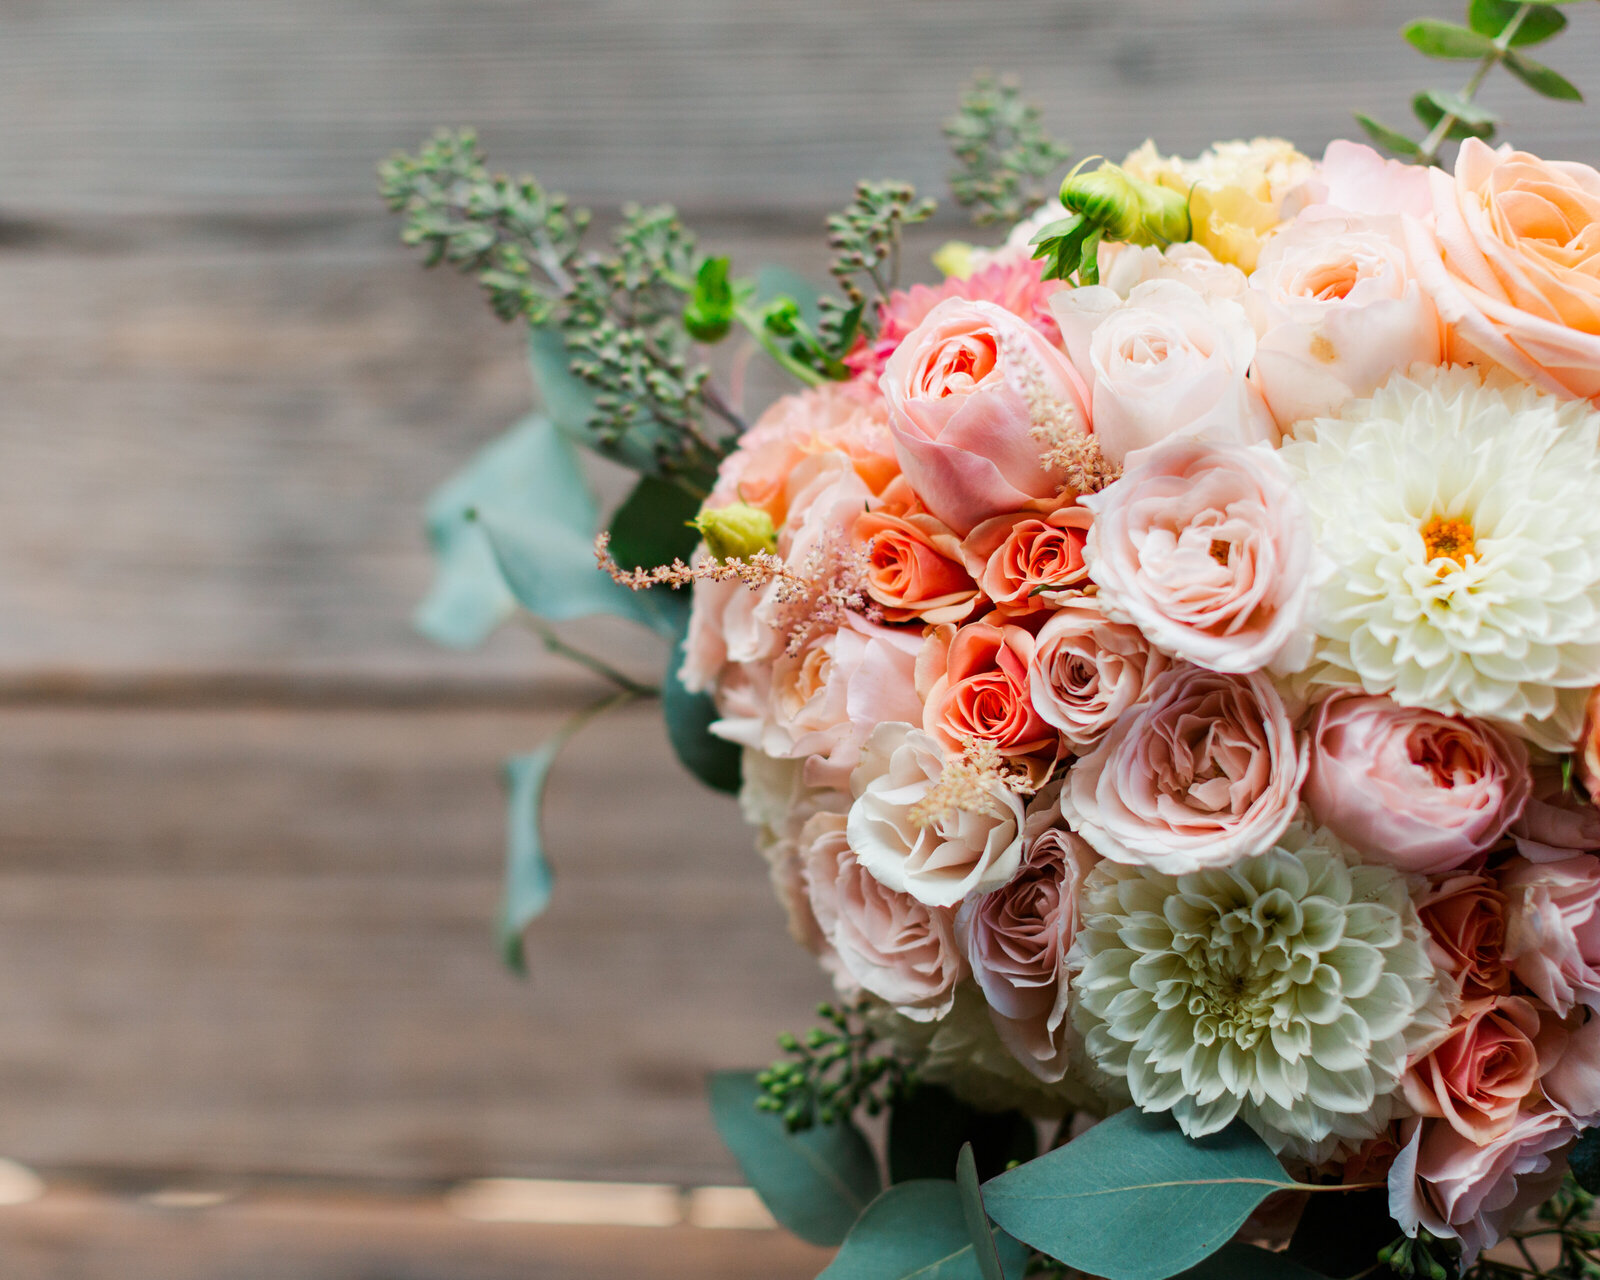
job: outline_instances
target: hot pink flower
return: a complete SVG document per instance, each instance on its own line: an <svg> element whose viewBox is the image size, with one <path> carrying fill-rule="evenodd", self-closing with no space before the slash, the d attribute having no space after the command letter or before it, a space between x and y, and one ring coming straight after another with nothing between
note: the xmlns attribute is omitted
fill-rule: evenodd
<svg viewBox="0 0 1600 1280"><path fill-rule="evenodd" d="M1501 869L1498 877L1509 902L1506 957L1514 973L1531 990L1564 1017L1576 1003L1600 1010L1600 858L1582 854L1561 861L1537 863L1513 857Z"/></svg>
<svg viewBox="0 0 1600 1280"><path fill-rule="evenodd" d="M939 304L899 346L885 368L881 383L889 409L896 450L903 472L930 512L963 536L989 517L1052 503L1060 483L1041 463L1042 446L1033 434L1042 414L1059 415L1087 429L1084 384L1063 354L1030 325L996 304L951 298Z"/></svg>
<svg viewBox="0 0 1600 1280"><path fill-rule="evenodd" d="M1540 1057L1541 1015L1533 1003L1523 997L1509 996L1473 1002L1463 1008L1441 1042L1410 1066L1402 1082L1406 1100L1419 1115L1444 1119L1455 1131L1480 1146L1507 1133L1514 1124L1523 1101L1531 1095L1549 1063Z"/></svg>
<svg viewBox="0 0 1600 1280"><path fill-rule="evenodd" d="M1097 596L1073 596L1062 601L1037 634L1029 670L1030 698L1041 718L1056 728L1069 749L1080 754L1093 750L1107 732L1143 697L1153 680L1168 668L1168 659L1134 626L1109 620Z"/></svg>
<svg viewBox="0 0 1600 1280"><path fill-rule="evenodd" d="M1310 764L1304 798L1319 822L1371 858L1410 872L1431 873L1453 870L1499 841L1522 811L1532 788L1528 757L1523 741L1489 723L1396 704L1387 697L1339 692L1322 703L1312 724Z"/></svg>

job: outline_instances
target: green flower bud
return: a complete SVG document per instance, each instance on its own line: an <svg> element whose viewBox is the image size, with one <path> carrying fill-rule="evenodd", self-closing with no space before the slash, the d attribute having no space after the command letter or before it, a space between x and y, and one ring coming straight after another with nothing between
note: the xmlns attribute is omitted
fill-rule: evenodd
<svg viewBox="0 0 1600 1280"><path fill-rule="evenodd" d="M710 554L719 561L746 560L760 552L776 552L777 532L771 517L762 509L743 503L735 503L718 509L704 508L690 524L702 535Z"/></svg>
<svg viewBox="0 0 1600 1280"><path fill-rule="evenodd" d="M1107 239L1141 245L1160 245L1189 240L1191 232L1187 198L1182 193L1135 178L1119 166L1107 163L1090 173L1075 169L1063 182L1060 194L1063 204L1102 231Z"/></svg>

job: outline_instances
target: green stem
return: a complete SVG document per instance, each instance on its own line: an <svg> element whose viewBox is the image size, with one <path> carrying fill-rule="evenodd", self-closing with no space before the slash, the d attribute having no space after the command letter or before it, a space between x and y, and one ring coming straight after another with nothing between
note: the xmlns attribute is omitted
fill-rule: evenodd
<svg viewBox="0 0 1600 1280"><path fill-rule="evenodd" d="M1524 21L1537 5L1523 2L1494 41L1492 50L1485 54L1460 96L1464 102L1471 103L1489 72L1504 59L1511 46L1511 42ZM1451 129L1460 121L1456 113L1446 112L1439 120L1420 145L1418 160L1429 165L1437 164L1439 150L1447 139Z"/></svg>
<svg viewBox="0 0 1600 1280"><path fill-rule="evenodd" d="M760 317L748 308L740 307L735 309L735 317L776 363L808 386L820 386L827 380L814 370L795 359L778 344L771 334L767 333Z"/></svg>
<svg viewBox="0 0 1600 1280"><path fill-rule="evenodd" d="M628 699L658 697L661 692L659 687L637 681L605 662L566 643L541 619L531 614L524 614L524 621L538 635L548 651L576 662L613 683Z"/></svg>

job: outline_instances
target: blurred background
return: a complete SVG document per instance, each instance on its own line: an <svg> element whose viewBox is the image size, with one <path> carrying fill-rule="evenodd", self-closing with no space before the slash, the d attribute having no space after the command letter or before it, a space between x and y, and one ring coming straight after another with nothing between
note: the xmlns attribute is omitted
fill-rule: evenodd
<svg viewBox="0 0 1600 1280"><path fill-rule="evenodd" d="M530 748L597 687L513 625L475 655L434 650L407 626L430 573L418 512L424 496L531 403L519 332L496 323L470 282L420 270L375 196L374 162L443 124L476 124L497 166L529 170L605 218L622 200L669 201L741 270L772 260L822 277L821 221L860 177L904 177L942 198L947 162L938 127L974 68L1015 72L1077 154L1119 155L1152 134L1164 150L1192 153L1213 139L1281 132L1314 154L1362 108L1401 124L1415 89L1459 86L1466 68L1425 63L1396 37L1401 21L1458 7L1396 0L542 0L5 0L0 5L0 1152L43 1178L0 1170L0 1273L76 1280L495 1280L514 1277L812 1276L824 1256L768 1231L492 1223L497 1176L701 1187L738 1181L701 1101L706 1068L765 1063L778 1030L808 1026L822 979L789 940L736 807L678 771L649 706L591 726L557 766L547 836L561 878L553 908L531 933L529 981L502 970L491 939L502 846L501 758ZM1502 74L1483 95L1508 117L1504 135L1550 156L1600 162L1597 109L1545 103ZM1600 14L1582 5L1547 58L1600 99ZM660 657L619 626L568 632L648 672ZM949 210L915 244L912 261L963 227Z"/></svg>

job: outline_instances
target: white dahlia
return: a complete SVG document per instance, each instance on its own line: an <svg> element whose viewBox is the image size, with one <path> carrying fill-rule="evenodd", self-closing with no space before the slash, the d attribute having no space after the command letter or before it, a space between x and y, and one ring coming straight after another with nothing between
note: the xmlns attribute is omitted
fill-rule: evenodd
<svg viewBox="0 0 1600 1280"><path fill-rule="evenodd" d="M1170 1111L1191 1137L1215 1132L1240 1116L1274 1148L1296 1158L1319 1160L1375 1134L1388 1120L1410 1049L1443 1026L1447 1007L1404 876L1387 867L1350 865L1332 833L1295 826L1268 853L1227 866L1174 877L1143 868L1102 861L1079 890L1083 916L1070 963L1078 1001L1073 1015L1094 1065L1122 1081L1143 1111Z"/></svg>
<svg viewBox="0 0 1600 1280"><path fill-rule="evenodd" d="M1556 750L1570 748L1581 727L1585 694L1600 678L1600 416L1586 402L1567 402L1495 376L1486 381L1470 369L1448 368L1392 378L1370 398L1347 403L1340 416L1299 423L1280 455L1299 478L1323 550L1338 566L1320 601L1317 680L1388 694L1401 704L1504 721L1537 743Z"/></svg>

